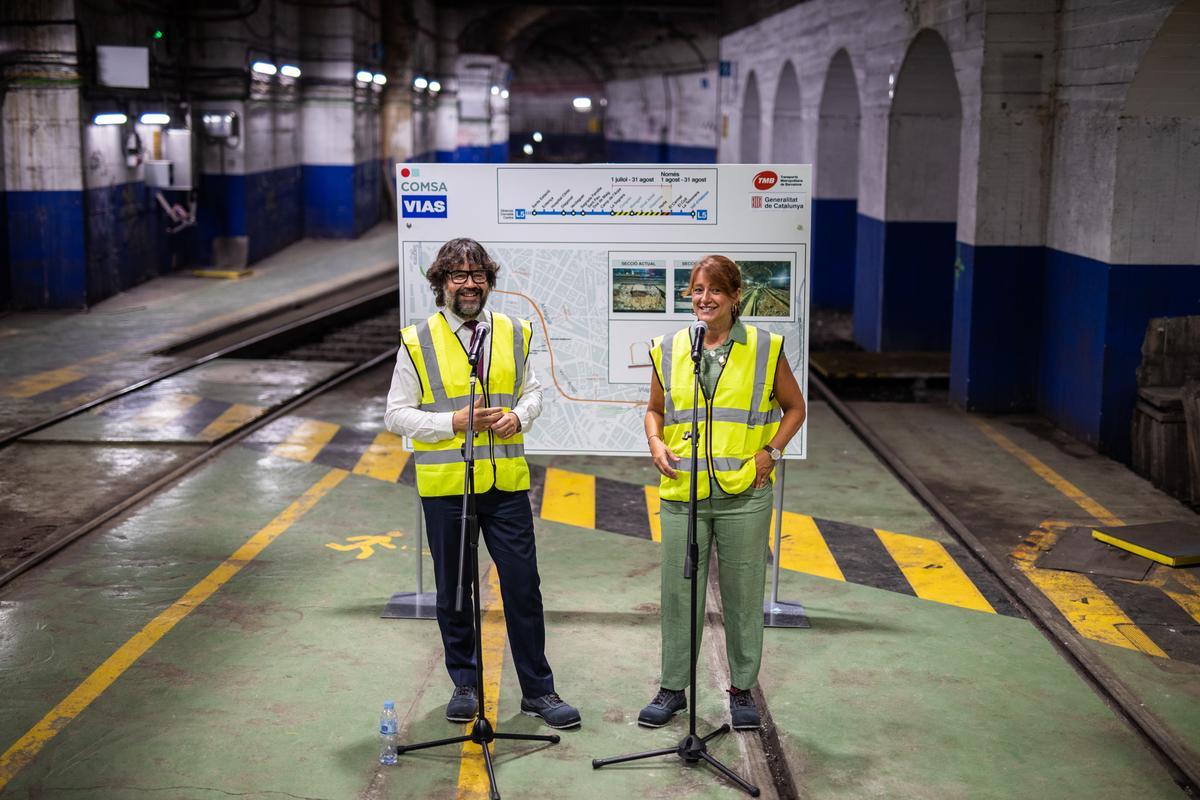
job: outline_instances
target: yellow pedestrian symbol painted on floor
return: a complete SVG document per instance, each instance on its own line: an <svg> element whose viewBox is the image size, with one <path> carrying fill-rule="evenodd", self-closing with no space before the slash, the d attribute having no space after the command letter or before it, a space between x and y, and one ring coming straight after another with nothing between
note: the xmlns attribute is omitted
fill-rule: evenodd
<svg viewBox="0 0 1200 800"><path fill-rule="evenodd" d="M335 543L326 543L326 547L340 551L347 552L357 550L356 560L362 560L367 559L374 555L376 546L394 550L397 546L391 542L393 538L403 537L403 533L399 531L394 531L387 534L365 535L346 537L347 544Z"/></svg>

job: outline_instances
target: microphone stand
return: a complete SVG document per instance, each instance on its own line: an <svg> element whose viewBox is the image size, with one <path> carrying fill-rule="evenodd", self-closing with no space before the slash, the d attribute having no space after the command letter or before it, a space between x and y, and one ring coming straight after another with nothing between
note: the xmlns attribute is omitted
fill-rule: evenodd
<svg viewBox="0 0 1200 800"><path fill-rule="evenodd" d="M471 574L470 597L473 609L473 628L477 709L470 734L407 745L397 745L397 754L469 741L481 745L489 784L489 797L493 800L500 800L489 744L496 740L522 740L558 743L561 738L557 735L502 733L496 732L486 716L485 708L478 545L479 534L474 477L474 407L476 392L475 364L471 364L470 390L464 451L465 474L460 533L460 553L455 611L462 612L468 567ZM471 552L468 558L468 544Z"/></svg>
<svg viewBox="0 0 1200 800"><path fill-rule="evenodd" d="M696 573L699 557L696 529L697 515L698 417L700 374L700 348L693 347L694 377L692 418L690 436L692 444L687 548L684 567L684 577L690 581L690 679L689 732L676 746L642 752L592 760L592 767L598 769L608 765L666 755L674 753L690 766L703 761L715 769L752 797L760 796L759 788L745 780L707 752L707 742L731 730L728 723L702 737L697 735L697 680L698 632L697 628L698 590ZM702 330L698 335L702 339L704 334Z"/></svg>

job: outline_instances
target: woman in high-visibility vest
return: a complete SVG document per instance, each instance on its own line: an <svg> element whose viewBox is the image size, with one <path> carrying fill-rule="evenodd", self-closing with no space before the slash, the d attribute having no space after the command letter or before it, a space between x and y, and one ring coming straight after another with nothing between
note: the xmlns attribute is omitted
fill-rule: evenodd
<svg viewBox="0 0 1200 800"><path fill-rule="evenodd" d="M710 255L694 264L688 286L694 314L708 325L700 361L696 532L699 548L697 630L703 629L705 589L711 547L716 542L728 658L732 684L729 690L732 724L735 729L756 729L761 721L750 691L756 682L761 661L764 623L763 604L775 463L806 417L805 400L782 350L783 336L739 321L743 279L738 264L723 256ZM688 704L684 689L689 684L690 584L682 575L686 548L692 446L691 427L695 379L689 327L652 341L653 378L644 427L650 452L660 475L662 563L661 580L662 671L660 690L639 715L639 724L658 728Z"/></svg>

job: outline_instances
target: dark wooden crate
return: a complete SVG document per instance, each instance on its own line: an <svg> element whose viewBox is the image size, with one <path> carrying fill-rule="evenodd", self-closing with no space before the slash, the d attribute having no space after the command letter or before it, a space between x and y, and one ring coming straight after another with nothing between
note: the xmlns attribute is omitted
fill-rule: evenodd
<svg viewBox="0 0 1200 800"><path fill-rule="evenodd" d="M1188 431L1181 397L1182 387L1151 387L1139 389L1132 427L1133 465L1135 471L1147 478L1156 486L1176 497L1186 500L1190 499L1191 487L1188 447Z"/></svg>

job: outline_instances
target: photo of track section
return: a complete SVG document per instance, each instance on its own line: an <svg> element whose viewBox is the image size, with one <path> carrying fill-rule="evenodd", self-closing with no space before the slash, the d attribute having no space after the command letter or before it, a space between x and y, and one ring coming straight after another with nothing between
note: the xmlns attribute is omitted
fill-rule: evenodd
<svg viewBox="0 0 1200 800"><path fill-rule="evenodd" d="M791 264L786 261L741 261L740 265L743 277L741 315L747 317L790 317L791 279Z"/></svg>
<svg viewBox="0 0 1200 800"><path fill-rule="evenodd" d="M666 269L626 268L613 269L612 282L613 312L666 312Z"/></svg>

